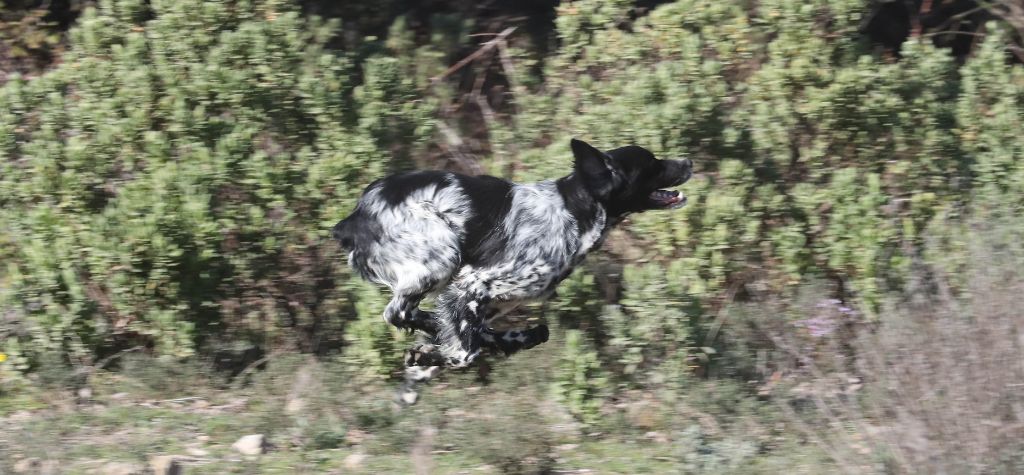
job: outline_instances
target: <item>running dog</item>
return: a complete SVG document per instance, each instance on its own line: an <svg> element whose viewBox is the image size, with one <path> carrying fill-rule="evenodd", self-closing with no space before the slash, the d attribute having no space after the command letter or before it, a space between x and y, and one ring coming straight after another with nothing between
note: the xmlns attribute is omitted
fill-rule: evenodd
<svg viewBox="0 0 1024 475"><path fill-rule="evenodd" d="M416 171L397 174L372 182L365 190L352 214L335 225L331 234L348 252L348 263L365 279L389 287L394 294L382 316L386 322L402 329L422 331L432 342L415 346L406 353L406 365L411 369L438 371L440 367L462 368L471 364L483 350L512 353L538 345L548 340L548 329L544 324L527 330L498 332L488 325L527 301L547 298L589 253L600 246L610 229L632 213L683 207L687 198L678 191L665 189L680 186L692 176L691 160L661 160L640 146L628 146L603 152L576 138L570 143L574 161L572 173L556 180L520 184L489 176L472 176L440 171ZM427 313L417 307L430 294L437 294L436 311Z"/></svg>

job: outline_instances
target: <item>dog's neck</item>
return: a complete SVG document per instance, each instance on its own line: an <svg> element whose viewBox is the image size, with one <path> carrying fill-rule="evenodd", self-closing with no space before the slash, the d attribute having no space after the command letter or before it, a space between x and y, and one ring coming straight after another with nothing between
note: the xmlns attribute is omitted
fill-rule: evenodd
<svg viewBox="0 0 1024 475"><path fill-rule="evenodd" d="M594 227L600 221L602 235L624 219L626 215L610 214L608 204L594 197L584 184L581 177L575 173L569 175L556 180L556 185L568 209L575 219L581 233L585 233ZM603 216L603 220L598 218Z"/></svg>

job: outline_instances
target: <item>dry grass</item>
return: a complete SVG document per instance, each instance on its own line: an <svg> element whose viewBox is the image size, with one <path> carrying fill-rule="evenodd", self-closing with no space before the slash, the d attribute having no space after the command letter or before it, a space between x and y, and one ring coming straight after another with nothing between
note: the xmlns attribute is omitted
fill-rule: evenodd
<svg viewBox="0 0 1024 475"><path fill-rule="evenodd" d="M826 336L762 327L782 356L777 358L778 374L786 374L770 393L792 423L848 473L1021 473L1024 469L1024 356L1024 277L1017 272L1024 260L1019 231L993 226L975 227L965 241L969 263L960 275L943 274L935 269L922 269L910 292L894 300L875 322L869 323L850 318Z"/></svg>

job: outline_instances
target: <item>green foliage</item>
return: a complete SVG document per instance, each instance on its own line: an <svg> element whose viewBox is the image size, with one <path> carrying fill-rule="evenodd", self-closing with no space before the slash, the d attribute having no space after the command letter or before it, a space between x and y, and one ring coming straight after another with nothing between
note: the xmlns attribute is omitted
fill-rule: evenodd
<svg viewBox="0 0 1024 475"><path fill-rule="evenodd" d="M352 282L351 296L355 304L355 311L359 318L353 321L346 327L345 338L348 343L342 358L347 363L358 369L354 372L368 378L376 378L387 377L392 369L400 366L405 351L414 340L395 327L384 323L381 317L388 300L376 286L363 282Z"/></svg>
<svg viewBox="0 0 1024 475"><path fill-rule="evenodd" d="M556 398L566 406L571 413L585 423L594 424L599 420L603 397L609 388L607 376L602 368L597 352L579 330L567 330L565 334L565 345L552 387Z"/></svg>
<svg viewBox="0 0 1024 475"><path fill-rule="evenodd" d="M35 73L46 66L63 52L65 46L59 20L69 20L78 14L82 8L81 1L74 0L55 6L47 2L38 2L31 0L4 0L0 6L0 63L3 67L3 75L0 80L4 80L6 75L14 72Z"/></svg>
<svg viewBox="0 0 1024 475"><path fill-rule="evenodd" d="M856 32L869 4L858 0L830 1L717 2L688 0L662 5L632 23L626 32L613 5L583 3L561 8L557 24L564 46L546 62L544 89L519 98L518 140L539 144L539 149L523 151L517 177L527 179L554 175L565 168L563 145L568 136L583 136L607 147L628 143L644 144L660 156L690 156L703 173L685 187L692 201L682 213L638 215L632 227L645 238L645 252L680 263L691 294L702 299L723 294L729 282L755 273L766 278L773 289L783 289L810 276L838 276L869 312L876 310L883 290L907 278L906 248L920 245L921 232L932 218L972 196L976 185L1006 193L1015 187L1021 141L1019 137L1021 67L1007 64L1004 38L991 34L978 54L959 70L950 53L914 39L905 43L898 63L871 55Z"/></svg>
<svg viewBox="0 0 1024 475"><path fill-rule="evenodd" d="M986 201L999 201L1010 199L1018 204L1024 182L1024 142L1016 131L1021 130L1024 105L1024 69L1019 65L1008 65L1000 34L989 36L981 45L978 54L961 69L963 92L957 100L956 109L958 128L957 135L970 159L971 170L975 176L976 185Z"/></svg>
<svg viewBox="0 0 1024 475"><path fill-rule="evenodd" d="M668 268L651 264L641 267L627 267L624 272L623 293L620 306L608 306L602 316L609 338L604 350L618 363L621 373L627 380L636 383L652 382L669 378L677 378L687 371L689 348L693 341L691 333L694 329L691 321L696 308L687 296L679 275L680 265L673 265ZM661 373L654 376L650 372Z"/></svg>
<svg viewBox="0 0 1024 475"><path fill-rule="evenodd" d="M75 386L81 370L122 349L145 345L162 358L143 379L177 376L175 357L211 352L222 343L287 352L341 349L334 362L347 367L339 387L378 383L393 374L410 339L379 321L388 295L345 270L327 229L347 213L366 184L386 173L415 166L440 167L433 159L437 151L481 159L481 168L517 180L549 179L569 173L568 138L574 135L606 148L636 142L663 157L692 157L699 173L682 188L691 200L681 211L635 215L607 240L608 251L559 286L559 297L546 306L556 337L538 350L555 369L528 382L549 385L559 408L591 428L615 420L613 400L641 390L692 404L698 387L722 393L701 410L725 417L755 412L747 380L768 377L780 351L767 334L796 334L817 351L818 341L793 328L799 315L764 305L726 321L723 300L771 295L801 303L809 289L815 301L839 294L870 319L877 316L889 290L920 285L922 263L948 275L952 292L970 290L971 240L961 216L968 210L987 219L1013 221L1024 191L1024 67L1007 60L1011 35L995 22L965 61L923 39L911 38L895 58L875 53L859 31L873 2L855 0L672 1L642 12L629 0L564 2L555 9L552 49L523 47L521 28L507 46L453 72L448 67L480 45L475 33L495 27L461 11L398 13L406 2L350 2L333 8L349 23L304 17L297 8L278 0L101 0L82 14L63 47L37 16L0 16L0 38L33 54L42 47L61 53L60 62L36 77L12 75L0 89L0 380L7 388L26 384L30 372L43 387ZM345 445L348 428L391 434L375 442L384 449L408 448L414 421L397 417L382 398L346 413L295 419L299 443L316 450ZM684 470L734 472L767 446L678 420L670 425ZM477 456L507 472L549 469L551 434L542 431L513 436L480 426L493 437ZM261 427L288 423L283 395L261 405ZM688 376L696 365L707 375L741 379L725 389ZM257 381L280 392L294 381L284 368ZM149 388L153 393L179 390L170 382ZM480 100L492 105L494 115L481 119ZM146 371L128 357L125 373ZM467 84L481 95L465 97Z"/></svg>
<svg viewBox="0 0 1024 475"><path fill-rule="evenodd" d="M339 24L304 18L291 7L269 0L230 5L219 1L154 2L107 0L83 12L59 67L31 81L15 77L0 90L0 214L6 224L0 238L4 277L0 297L19 324L2 343L13 362L25 366L30 352L65 351L76 361L129 344L152 342L164 353L187 355L211 338L245 339L264 346L314 347L319 335L348 333L352 356L376 372L385 372L397 339L371 325L383 297L335 272L338 260L323 231L347 211L364 184L387 171L408 167L429 153L438 106L456 99L451 85L432 82L475 26L473 20L452 12L430 15L427 24L408 15L395 18L382 41L368 40L351 52L326 49ZM516 118L487 124L494 160L484 168L512 171L516 179L550 178L568 171L564 139L579 134L604 146L641 143L661 156L692 156L702 173L685 186L692 203L682 211L634 216L632 251L657 263L646 286L705 303L756 275L771 289L784 290L813 276L837 277L871 314L887 286L904 282L910 267L904 252L917 246L928 223L978 194L991 202L1020 194L1020 120L1024 99L1021 67L1008 64L999 25L962 68L944 50L910 40L896 63L869 54L856 30L868 5L858 0L744 3L678 0L633 20L631 2L577 2L559 7L555 25L561 46L542 60L538 79L519 69L505 71L513 82ZM634 295L629 271L605 321L611 346L601 352L631 372L649 355L693 344L693 322L667 343L650 341L673 317ZM578 313L602 313L588 273L567 282L554 309L563 321ZM509 48L512 62L534 64L530 51ZM709 309L686 304L690 320ZM643 323L634 327L622 323L629 314Z"/></svg>
<svg viewBox="0 0 1024 475"><path fill-rule="evenodd" d="M410 83L389 58L369 58L359 90L353 55L324 49L338 24L303 19L294 9L279 2L152 2L108 0L84 12L61 65L37 79L13 79L0 90L0 202L3 206L0 257L5 262L3 307L12 309L19 326L14 336L6 336L1 346L16 358L32 352L65 351L79 361L94 352L136 341L152 342L162 354L188 355L207 337L245 338L262 345L309 347L349 304L347 295L333 291L338 258L325 238L328 227L349 209L362 186L388 169L388 150L396 140L395 157L421 142L430 129L427 106L410 100Z"/></svg>

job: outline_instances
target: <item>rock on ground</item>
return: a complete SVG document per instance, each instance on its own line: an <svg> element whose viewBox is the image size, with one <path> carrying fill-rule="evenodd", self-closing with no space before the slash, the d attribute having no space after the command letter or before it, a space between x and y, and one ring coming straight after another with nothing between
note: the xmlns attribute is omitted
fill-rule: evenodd
<svg viewBox="0 0 1024 475"><path fill-rule="evenodd" d="M367 456L361 453L354 453L344 457L343 464L347 470L356 470L361 467Z"/></svg>
<svg viewBox="0 0 1024 475"><path fill-rule="evenodd" d="M267 448L267 444L263 434L253 434L240 437L232 446L233 449L245 455L259 455L265 453Z"/></svg>
<svg viewBox="0 0 1024 475"><path fill-rule="evenodd" d="M150 468L155 475L183 475L184 471L183 467L179 458L173 455L162 455L153 457L150 460Z"/></svg>
<svg viewBox="0 0 1024 475"><path fill-rule="evenodd" d="M141 475L145 473L144 467L138 464L127 462L108 462L99 469L98 473L105 475Z"/></svg>

